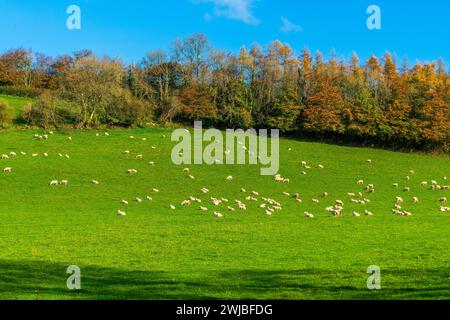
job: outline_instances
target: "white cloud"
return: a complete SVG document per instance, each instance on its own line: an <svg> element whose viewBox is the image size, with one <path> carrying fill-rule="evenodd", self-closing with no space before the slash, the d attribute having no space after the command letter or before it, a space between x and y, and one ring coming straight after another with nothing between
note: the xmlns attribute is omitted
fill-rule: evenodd
<svg viewBox="0 0 450 320"><path fill-rule="evenodd" d="M294 32L301 32L302 30L301 26L295 24L288 19L284 17L281 17L282 25L279 30L285 33Z"/></svg>
<svg viewBox="0 0 450 320"><path fill-rule="evenodd" d="M193 0L195 4L204 3L210 3L214 5L214 15L228 18L229 19L240 21L250 25L256 25L260 24L260 20L259 20L254 16L252 11L254 6L254 0Z"/></svg>

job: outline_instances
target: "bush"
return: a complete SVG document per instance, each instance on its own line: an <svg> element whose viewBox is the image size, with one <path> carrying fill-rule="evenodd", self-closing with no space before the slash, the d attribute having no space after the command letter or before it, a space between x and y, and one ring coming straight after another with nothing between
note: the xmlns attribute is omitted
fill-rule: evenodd
<svg viewBox="0 0 450 320"><path fill-rule="evenodd" d="M16 96L28 98L36 98L40 96L43 92L43 89L33 88L18 87L12 86L0 86L0 94L2 94Z"/></svg>
<svg viewBox="0 0 450 320"><path fill-rule="evenodd" d="M124 91L120 96L116 97L112 103L108 105L105 111L105 119L100 119L105 123L112 125L127 126L138 125L142 125L147 117L151 114L151 109L149 104L131 95L128 91Z"/></svg>
<svg viewBox="0 0 450 320"><path fill-rule="evenodd" d="M24 122L30 125L34 125L44 127L54 126L57 127L64 124L77 124L80 120L80 111L75 104L61 100L50 92L44 92L37 100L34 104L28 103L22 110L22 115L21 117Z"/></svg>
<svg viewBox="0 0 450 320"><path fill-rule="evenodd" d="M0 101L0 124L2 127L7 124L11 124L12 120L13 119L14 111L7 102L4 102Z"/></svg>

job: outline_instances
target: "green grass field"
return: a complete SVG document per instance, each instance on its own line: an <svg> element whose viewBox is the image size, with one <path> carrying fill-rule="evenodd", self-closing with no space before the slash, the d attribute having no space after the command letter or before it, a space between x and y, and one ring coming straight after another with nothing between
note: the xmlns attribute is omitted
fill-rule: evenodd
<svg viewBox="0 0 450 320"><path fill-rule="evenodd" d="M450 233L449 214L440 212L439 197L450 197L450 191L433 191L419 184L424 180L448 184L443 178L450 175L450 158L446 156L431 156L281 140L280 174L291 179L290 184L278 184L270 177L259 176L259 166L189 166L195 181L187 178L182 167L173 165L170 156L174 143L170 141L171 128L111 130L106 137L103 131L56 132L47 140L34 139L33 135L45 131L11 130L0 132L0 155L16 151L17 157L0 160L0 299L446 299L450 297L449 276ZM258 191L262 197L272 198L282 203L283 209L269 217L258 207L262 202L245 201L246 194L240 192L241 188ZM376 193L363 195L372 201L367 205L353 204L347 193L364 191L355 182L360 179L375 185ZM82 275L82 291L69 291L66 286L68 265L79 265ZM367 267L378 264L382 273L382 291L367 290ZM396 195L405 198L403 208L414 213L410 218L391 214ZM336 218L325 211L337 199L345 200L344 216ZM180 202L190 196L199 197L210 212L201 212L196 205L181 207ZM248 204L248 211L227 212L226 205L233 205L236 198ZM214 208L209 197L227 198L231 203ZM352 211L364 212L364 208L374 212L374 217L352 217ZM69 186L49 187L49 180L69 180ZM301 160L307 161L313 167L301 176ZM303 202L299 203L282 192L300 193ZM315 219L304 218L304 211L314 212ZM126 210L127 217L117 217L118 209ZM131 167L139 170L137 175L126 174ZM221 219L213 216L213 210L225 214ZM416 171L409 181L404 180L411 170ZM206 196L199 191L205 187L211 190ZM410 193L401 192L404 186L412 187ZM412 203L413 195L421 199L417 205ZM3 173L4 167L12 167L12 173ZM235 178L232 182L224 181L229 174ZM136 154L143 154L144 160L136 160ZM312 203L311 198L319 198L320 204ZM120 204L123 199L130 201L128 206ZM329 192L329 198L322 198L323 192ZM91 184L92 179L99 180L99 185ZM136 196L144 199L142 203L135 201ZM169 209L170 204L176 205L176 210ZM144 200L149 194L154 201ZM399 182L399 190L391 186ZM152 192L153 188L161 189L159 193ZM57 154L70 155L69 159Z"/></svg>

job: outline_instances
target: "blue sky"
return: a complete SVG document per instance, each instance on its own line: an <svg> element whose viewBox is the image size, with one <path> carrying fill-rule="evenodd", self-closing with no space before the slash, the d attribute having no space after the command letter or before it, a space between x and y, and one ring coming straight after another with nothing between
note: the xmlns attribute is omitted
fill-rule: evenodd
<svg viewBox="0 0 450 320"><path fill-rule="evenodd" d="M450 0L340 0L276 0L120 0L26 0L14 1L0 0L0 50L22 47L54 55L70 52L88 47L98 54L122 58L128 61L139 61L148 51L160 48L169 48L174 38L183 37L196 32L203 32L209 37L214 47L235 52L243 45L249 47L255 42L265 45L276 39L289 42L298 51L306 46L313 51L320 49L326 56L334 50L339 56L348 57L355 50L363 60L374 54L380 56L388 50L396 55L399 61L407 57L411 63L417 61L430 61L442 56L450 66ZM379 5L382 15L382 30L370 30L366 27L367 7L372 4ZM82 29L70 31L66 27L68 5L77 5L81 8Z"/></svg>

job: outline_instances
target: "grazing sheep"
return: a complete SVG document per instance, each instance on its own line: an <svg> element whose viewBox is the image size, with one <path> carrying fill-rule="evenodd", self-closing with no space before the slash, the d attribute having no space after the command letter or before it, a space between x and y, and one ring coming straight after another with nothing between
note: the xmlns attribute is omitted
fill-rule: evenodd
<svg viewBox="0 0 450 320"><path fill-rule="evenodd" d="M154 166L155 164L155 162L154 161L150 161L147 163L151 166Z"/></svg>
<svg viewBox="0 0 450 320"><path fill-rule="evenodd" d="M189 206L191 203L191 201L189 200L185 200L181 202L181 206Z"/></svg>
<svg viewBox="0 0 450 320"><path fill-rule="evenodd" d="M153 198L149 196L148 196L145 198L149 201L153 201Z"/></svg>
<svg viewBox="0 0 450 320"><path fill-rule="evenodd" d="M124 211L120 210L117 211L117 216L122 216L120 217L126 216L126 213Z"/></svg>
<svg viewBox="0 0 450 320"><path fill-rule="evenodd" d="M353 211L352 215L354 216L352 217L360 217L361 216L358 212L354 211Z"/></svg>
<svg viewBox="0 0 450 320"><path fill-rule="evenodd" d="M173 205L171 205L169 206L171 210L175 210L177 208Z"/></svg>
<svg viewBox="0 0 450 320"><path fill-rule="evenodd" d="M224 216L222 214L218 212L214 212L214 216L218 218L222 218Z"/></svg>
<svg viewBox="0 0 450 320"><path fill-rule="evenodd" d="M439 202L444 203L445 203L449 200L445 197L441 197L439 200Z"/></svg>
<svg viewBox="0 0 450 320"><path fill-rule="evenodd" d="M396 203L403 203L404 201L402 197L396 197Z"/></svg>
<svg viewBox="0 0 450 320"><path fill-rule="evenodd" d="M95 185L99 185L100 184L99 181L95 180L90 181Z"/></svg>
<svg viewBox="0 0 450 320"><path fill-rule="evenodd" d="M142 199L138 197L135 198L138 203L142 203Z"/></svg>
<svg viewBox="0 0 450 320"><path fill-rule="evenodd" d="M421 186L423 187L427 187L428 186L428 182L427 181L423 181L422 183L421 181Z"/></svg>
<svg viewBox="0 0 450 320"><path fill-rule="evenodd" d="M413 203L415 204L419 203L419 199L417 197L413 197Z"/></svg>
<svg viewBox="0 0 450 320"><path fill-rule="evenodd" d="M394 183L393 186L394 188L398 188L399 186L399 184L398 183Z"/></svg>
<svg viewBox="0 0 450 320"><path fill-rule="evenodd" d="M121 203L125 205L129 205L129 202L126 200L122 200Z"/></svg>
<svg viewBox="0 0 450 320"><path fill-rule="evenodd" d="M374 162L370 159L369 159L365 161L367 162L365 163L371 164Z"/></svg>
<svg viewBox="0 0 450 320"><path fill-rule="evenodd" d="M10 156L12 157L16 157L18 155L14 152L10 152Z"/></svg>
<svg viewBox="0 0 450 320"><path fill-rule="evenodd" d="M190 169L188 168L184 168L183 171L185 173L190 173Z"/></svg>
<svg viewBox="0 0 450 320"><path fill-rule="evenodd" d="M368 216L373 216L373 213L367 210L365 210L365 215Z"/></svg>
<svg viewBox="0 0 450 320"><path fill-rule="evenodd" d="M62 182L61 180L59 184L62 185L67 186L69 182L67 181L69 180L62 180Z"/></svg>
<svg viewBox="0 0 450 320"><path fill-rule="evenodd" d="M53 180L49 182L49 185L52 186L56 186L60 183L56 180Z"/></svg>
<svg viewBox="0 0 450 320"><path fill-rule="evenodd" d="M233 176L229 176L225 179L228 181L232 181L233 180Z"/></svg>
<svg viewBox="0 0 450 320"><path fill-rule="evenodd" d="M310 218L314 218L314 215L312 213L305 211L304 214L305 217Z"/></svg>
<svg viewBox="0 0 450 320"><path fill-rule="evenodd" d="M159 189L155 188L153 188L152 191L156 193L159 193L161 191Z"/></svg>
<svg viewBox="0 0 450 320"><path fill-rule="evenodd" d="M125 155L129 155L130 153L130 151L129 150L125 150L124 153Z"/></svg>
<svg viewBox="0 0 450 320"><path fill-rule="evenodd" d="M235 212L236 210L236 209L230 206L228 206L227 209L231 212Z"/></svg>
<svg viewBox="0 0 450 320"><path fill-rule="evenodd" d="M247 210L247 209L246 205L242 203L238 203L238 206L240 210L245 210L243 211Z"/></svg>
<svg viewBox="0 0 450 320"><path fill-rule="evenodd" d="M319 169L324 169L324 166L320 164L318 166Z"/></svg>
<svg viewBox="0 0 450 320"><path fill-rule="evenodd" d="M192 175L188 175L187 177L192 180L193 180L196 178Z"/></svg>
<svg viewBox="0 0 450 320"><path fill-rule="evenodd" d="M356 184L359 185L363 185L364 184L364 180L358 180Z"/></svg>
<svg viewBox="0 0 450 320"><path fill-rule="evenodd" d="M128 169L127 172L129 174L137 174L138 171L135 169Z"/></svg>
<svg viewBox="0 0 450 320"><path fill-rule="evenodd" d="M412 190L408 187L406 187L402 190L405 192L409 192Z"/></svg>
<svg viewBox="0 0 450 320"><path fill-rule="evenodd" d="M140 160L143 159L143 155L141 154L140 154L136 156L136 159Z"/></svg>
<svg viewBox="0 0 450 320"><path fill-rule="evenodd" d="M10 167L6 167L6 169L5 167L3 171L6 173L11 173L12 172L12 168Z"/></svg>
<svg viewBox="0 0 450 320"><path fill-rule="evenodd" d="M9 159L9 156L4 154L0 157L3 159Z"/></svg>
<svg viewBox="0 0 450 320"><path fill-rule="evenodd" d="M202 188L201 191L201 193L206 194L210 193L208 192L210 191L206 188Z"/></svg>
<svg viewBox="0 0 450 320"><path fill-rule="evenodd" d="M313 197L312 202L317 204L321 202L317 199L314 199Z"/></svg>
<svg viewBox="0 0 450 320"><path fill-rule="evenodd" d="M208 211L208 208L201 206L199 208L200 211Z"/></svg>

